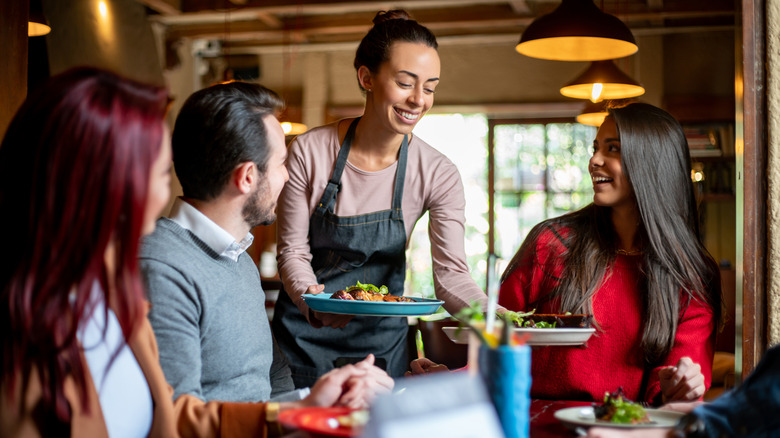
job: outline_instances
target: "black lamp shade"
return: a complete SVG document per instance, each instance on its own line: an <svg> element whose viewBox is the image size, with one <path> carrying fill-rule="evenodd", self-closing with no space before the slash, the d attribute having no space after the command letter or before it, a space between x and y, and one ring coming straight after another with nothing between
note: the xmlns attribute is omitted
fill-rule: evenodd
<svg viewBox="0 0 780 438"><path fill-rule="evenodd" d="M44 17L41 0L30 0L29 5L28 30L28 36L32 37L35 36L40 36L48 34L51 30L51 28L45 16Z"/></svg>
<svg viewBox="0 0 780 438"><path fill-rule="evenodd" d="M563 0L556 10L535 20L523 33L516 49L520 53L530 57L552 60L573 61L589 61L613 59L629 56L638 50L633 34L625 24L615 16L604 13L590 0Z"/></svg>

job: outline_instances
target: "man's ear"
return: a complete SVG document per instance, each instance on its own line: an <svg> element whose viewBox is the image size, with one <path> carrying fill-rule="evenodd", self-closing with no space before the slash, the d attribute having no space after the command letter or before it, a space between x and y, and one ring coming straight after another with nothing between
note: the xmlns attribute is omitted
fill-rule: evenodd
<svg viewBox="0 0 780 438"><path fill-rule="evenodd" d="M234 170L232 176L232 182L234 187L242 194L251 193L253 185L257 183L258 174L257 170L257 166L254 162L249 161L239 164Z"/></svg>
<svg viewBox="0 0 780 438"><path fill-rule="evenodd" d="M373 87L373 76L370 70L365 66L360 66L357 71L357 75L359 83L366 91L371 91Z"/></svg>

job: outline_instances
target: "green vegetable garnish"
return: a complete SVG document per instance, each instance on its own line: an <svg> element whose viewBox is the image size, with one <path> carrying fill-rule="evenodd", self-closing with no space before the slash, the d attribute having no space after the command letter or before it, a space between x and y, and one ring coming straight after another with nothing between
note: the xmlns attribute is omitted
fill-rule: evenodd
<svg viewBox="0 0 780 438"><path fill-rule="evenodd" d="M372 284L363 284L358 281L356 285L350 286L345 290L348 292L356 290L362 290L383 295L387 295L389 292L387 286L383 285L380 288Z"/></svg>
<svg viewBox="0 0 780 438"><path fill-rule="evenodd" d="M627 424L646 423L649 421L645 409L639 404L624 398L621 387L614 393L605 393L604 401L603 405L598 406L594 406L594 413L597 419L614 423Z"/></svg>
<svg viewBox="0 0 780 438"><path fill-rule="evenodd" d="M532 322L527 320L526 322L525 317L532 315L535 311L535 309L528 312L521 312L509 311L505 312L504 317L505 321L511 322L517 327L527 327L531 326Z"/></svg>

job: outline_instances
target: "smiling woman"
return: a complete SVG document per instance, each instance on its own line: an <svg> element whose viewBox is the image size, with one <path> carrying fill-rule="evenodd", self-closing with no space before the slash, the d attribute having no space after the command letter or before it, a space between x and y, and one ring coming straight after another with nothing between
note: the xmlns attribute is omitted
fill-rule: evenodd
<svg viewBox="0 0 780 438"><path fill-rule="evenodd" d="M720 321L720 289L719 270L700 240L687 144L680 124L666 112L651 105L636 103L620 108L611 108L595 139L589 167L594 194L593 203L580 210L542 222L531 231L503 275L499 302L509 310L524 311L536 309L537 313L582 313L594 315L597 332L589 341L586 349L549 349L534 351L532 398L596 401L622 386L628 398L658 404L666 401L699 399L710 384L715 335Z"/></svg>
<svg viewBox="0 0 780 438"><path fill-rule="evenodd" d="M278 262L284 289L276 305L273 326L276 338L290 362L296 386L309 386L315 378L333 368L334 363L370 353L377 355L377 364L384 362L391 376L402 376L407 368L406 334L409 326L404 318L357 317L312 311L301 297L305 294L332 293L358 282L387 285L392 294L402 295L404 288L407 242L416 222L428 211L436 295L452 313L472 301L486 298L469 274L464 248L465 204L463 186L458 170L448 158L411 133L432 106L440 75L440 63L436 39L429 30L412 19L403 11L378 12L373 27L358 46L354 63L358 83L366 97L363 116L317 128L297 137L291 144L288 165L290 179L281 196L279 206Z"/></svg>

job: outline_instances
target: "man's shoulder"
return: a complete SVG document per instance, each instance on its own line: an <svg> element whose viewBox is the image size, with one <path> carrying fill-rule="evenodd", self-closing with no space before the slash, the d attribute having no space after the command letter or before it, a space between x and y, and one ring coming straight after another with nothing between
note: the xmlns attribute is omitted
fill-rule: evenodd
<svg viewBox="0 0 780 438"><path fill-rule="evenodd" d="M146 236L142 239L139 251L139 257L142 262L146 260L154 260L175 263L176 260L182 260L189 259L188 254L200 252L204 252L203 246L193 234L180 226L171 219L163 217L157 220L154 232Z"/></svg>

